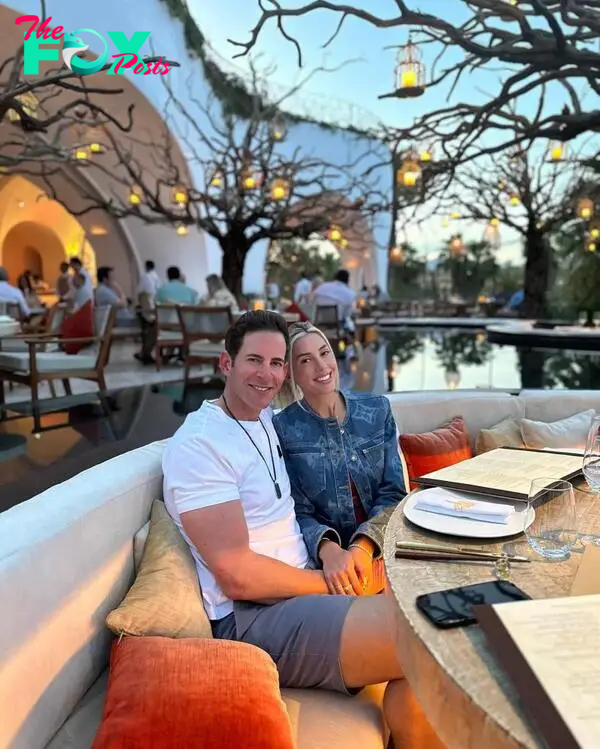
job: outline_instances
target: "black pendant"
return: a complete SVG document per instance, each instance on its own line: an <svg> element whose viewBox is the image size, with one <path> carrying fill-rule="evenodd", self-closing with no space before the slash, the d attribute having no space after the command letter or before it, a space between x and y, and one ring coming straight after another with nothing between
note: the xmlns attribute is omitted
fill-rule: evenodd
<svg viewBox="0 0 600 749"><path fill-rule="evenodd" d="M274 485L276 493L277 498L279 498L279 500L282 496L282 493L278 482L274 482Z"/></svg>

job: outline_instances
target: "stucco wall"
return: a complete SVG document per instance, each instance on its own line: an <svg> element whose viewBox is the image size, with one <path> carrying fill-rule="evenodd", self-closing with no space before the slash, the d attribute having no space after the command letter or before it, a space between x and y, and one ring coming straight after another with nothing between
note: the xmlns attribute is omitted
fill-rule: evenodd
<svg viewBox="0 0 600 749"><path fill-rule="evenodd" d="M144 0L142 14L138 3L126 3L121 0L105 0L98 4L83 3L79 0L62 0L48 3L53 25L61 25L71 31L83 28L92 28L108 39L107 31L123 31L129 38L135 31L150 30L152 35L142 49L142 54L157 53L179 61L183 67L171 71L169 80L176 96L183 102L189 103L188 81L193 80L193 97L202 100L209 94L209 87L204 77L201 63L190 56L185 44L181 23L170 15L165 5L157 0ZM134 244L134 255L139 268L145 259L154 258L161 272L170 264L180 265L190 283L200 289L204 288L204 278L208 272L219 271L221 264L220 251L215 241L201 233L191 231L187 237L177 237L172 228L144 226L135 218L123 221ZM327 131L309 123L291 127L285 147L291 150L298 147L330 162L348 163L351 159L356 161L362 150L371 150L372 142L358 140L341 131ZM136 76L127 70L124 75L147 99L159 113L166 102L166 91L155 76ZM261 290L264 282L264 262L268 246L256 246L247 260L244 287L247 292ZM371 256L375 278L384 286L386 271L385 252L372 247ZM40 6L38 0L20 0L3 4L22 14L37 14ZM390 226L382 216L374 227L376 244L385 249ZM191 178L197 186L203 183L203 175L199 173L200 166L190 163ZM381 171L382 188L390 178L386 169ZM194 141L193 146L201 154L205 152L205 145ZM361 171L370 160L366 159L356 166Z"/></svg>

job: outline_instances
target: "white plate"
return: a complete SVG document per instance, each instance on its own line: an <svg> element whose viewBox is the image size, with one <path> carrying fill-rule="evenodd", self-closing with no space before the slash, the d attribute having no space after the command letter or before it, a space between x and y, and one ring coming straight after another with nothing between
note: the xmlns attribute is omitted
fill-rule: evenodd
<svg viewBox="0 0 600 749"><path fill-rule="evenodd" d="M415 508L418 492L414 492L407 500L403 507L405 517L413 523L425 529L448 535L477 538L497 538L516 535L524 532L524 515L526 508L525 503L515 503L516 512L511 515L507 524L484 522L471 519L423 511ZM535 510L530 506L527 518L527 528L531 525L535 517ZM473 498L472 494L463 496ZM485 496L476 498L484 500ZM453 490L453 494L459 493Z"/></svg>

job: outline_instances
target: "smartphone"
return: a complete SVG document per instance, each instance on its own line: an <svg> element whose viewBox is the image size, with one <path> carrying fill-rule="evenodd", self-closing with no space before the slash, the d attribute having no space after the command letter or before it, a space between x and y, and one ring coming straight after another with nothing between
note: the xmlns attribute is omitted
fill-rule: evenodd
<svg viewBox="0 0 600 749"><path fill-rule="evenodd" d="M482 604L496 604L530 599L529 595L510 582L498 580L475 584L467 586L435 592L418 596L416 600L417 608L436 626L440 628L447 628L470 625L476 622L472 606Z"/></svg>

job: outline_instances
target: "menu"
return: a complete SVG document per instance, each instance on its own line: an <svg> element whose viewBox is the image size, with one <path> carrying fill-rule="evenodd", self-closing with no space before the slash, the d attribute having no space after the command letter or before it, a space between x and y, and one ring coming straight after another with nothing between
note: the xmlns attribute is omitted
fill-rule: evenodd
<svg viewBox="0 0 600 749"><path fill-rule="evenodd" d="M569 480L579 475L582 470L582 459L580 455L533 450L506 448L498 448L420 477L414 480L424 486L438 486L519 500L527 500L531 482L533 478L549 477L548 486L554 481L561 479Z"/></svg>
<svg viewBox="0 0 600 749"><path fill-rule="evenodd" d="M597 749L600 745L600 615L600 595L526 601L489 606L475 606L474 611L491 647L519 693L522 705L550 749Z"/></svg>

